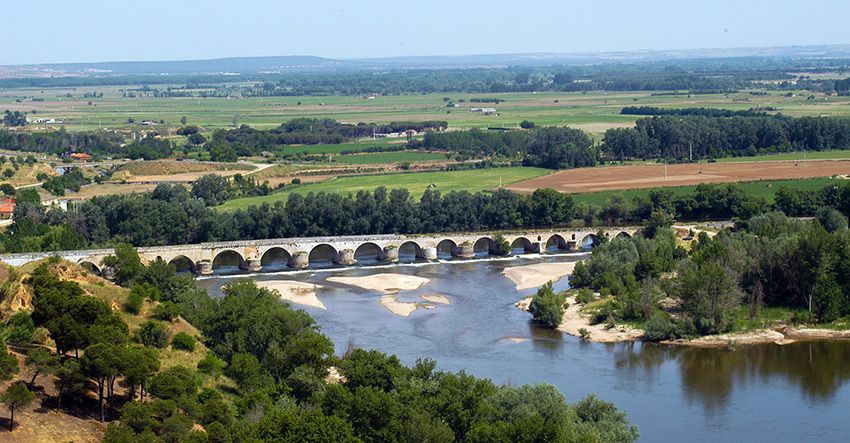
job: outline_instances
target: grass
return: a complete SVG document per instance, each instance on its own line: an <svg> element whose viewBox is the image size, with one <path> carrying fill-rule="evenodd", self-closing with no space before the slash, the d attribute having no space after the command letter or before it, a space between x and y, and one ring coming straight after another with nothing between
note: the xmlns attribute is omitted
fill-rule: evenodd
<svg viewBox="0 0 850 443"><path fill-rule="evenodd" d="M447 160L446 155L441 153L419 152L399 151L401 152L387 152L375 153L353 154L344 155L335 157L334 160L339 163L358 165L371 164L380 164L410 162L443 161Z"/></svg>
<svg viewBox="0 0 850 443"><path fill-rule="evenodd" d="M546 169L523 167L510 167L474 170L426 172L412 173L354 176L337 178L318 183L290 187L268 196L252 197L231 200L218 207L219 210L228 211L247 208L252 205L259 205L265 203L273 204L279 201L286 201L290 193L325 192L347 194L365 190L370 191L382 186L389 189L402 188L408 189L414 198L419 198L430 185L436 185L436 189L444 193L463 190L474 192L496 189L500 183L505 185L543 175L552 171Z"/></svg>
<svg viewBox="0 0 850 443"><path fill-rule="evenodd" d="M736 157L732 157L716 159L717 163L742 162L773 161L802 161L805 157L805 160L825 160L850 159L850 150L829 150L825 151L791 152L756 156Z"/></svg>
<svg viewBox="0 0 850 443"><path fill-rule="evenodd" d="M764 198L771 204L778 189L785 187L808 191L820 189L831 184L845 183L846 180L824 177L819 178L772 180L755 181L734 183L748 194ZM652 191L663 190L667 193L677 196L693 193L697 185L685 186L609 191L573 194L573 198L576 203L582 203L590 205L601 205L613 197L620 196L628 201L639 196L647 196Z"/></svg>

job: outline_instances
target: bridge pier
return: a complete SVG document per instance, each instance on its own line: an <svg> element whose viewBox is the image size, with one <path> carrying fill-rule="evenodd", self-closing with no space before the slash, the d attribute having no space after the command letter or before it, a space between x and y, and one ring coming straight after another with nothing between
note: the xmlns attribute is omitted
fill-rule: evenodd
<svg viewBox="0 0 850 443"><path fill-rule="evenodd" d="M385 262L394 263L399 261L399 249L394 246L389 246L383 249L383 256L380 258Z"/></svg>
<svg viewBox="0 0 850 443"><path fill-rule="evenodd" d="M303 251L299 251L292 255L289 262L289 265L291 268L298 269L306 268L309 264L309 254Z"/></svg>
<svg viewBox="0 0 850 443"><path fill-rule="evenodd" d="M463 258L471 258L475 256L474 245L467 243L461 245L454 248L452 255L456 257Z"/></svg>
<svg viewBox="0 0 850 443"><path fill-rule="evenodd" d="M245 263L245 267L244 269L249 271L252 272L257 272L261 271L262 267L260 259L249 259L244 262Z"/></svg>
<svg viewBox="0 0 850 443"><path fill-rule="evenodd" d="M212 263L209 261L205 260L197 263L196 268L197 273L201 275L209 275L213 274Z"/></svg>
<svg viewBox="0 0 850 443"><path fill-rule="evenodd" d="M437 247L423 247L420 249L419 258L429 260L435 260L438 258Z"/></svg>
<svg viewBox="0 0 850 443"><path fill-rule="evenodd" d="M357 261L355 258L355 251L350 249L345 249L338 252L334 258L334 262L341 265L353 265L357 263Z"/></svg>
<svg viewBox="0 0 850 443"><path fill-rule="evenodd" d="M532 242L532 250L536 249L536 251L532 251L538 253L543 254L548 252L547 244L546 241L540 241L536 242Z"/></svg>

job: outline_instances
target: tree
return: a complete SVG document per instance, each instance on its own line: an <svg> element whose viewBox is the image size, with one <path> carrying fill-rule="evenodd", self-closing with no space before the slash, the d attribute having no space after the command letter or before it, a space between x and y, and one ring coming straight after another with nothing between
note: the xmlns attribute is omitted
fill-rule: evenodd
<svg viewBox="0 0 850 443"><path fill-rule="evenodd" d="M193 197L203 200L207 206L214 206L224 202L229 198L230 190L230 185L227 179L217 174L207 174L197 179L192 185L192 193Z"/></svg>
<svg viewBox="0 0 850 443"><path fill-rule="evenodd" d="M29 406L35 398L35 395L31 393L24 381L17 381L12 384L7 389L0 397L0 401L10 410L10 431L14 430L14 416L15 410Z"/></svg>
<svg viewBox="0 0 850 443"><path fill-rule="evenodd" d="M8 348L0 341L0 381L10 380L18 373L20 369L18 361L16 357L8 351Z"/></svg>
<svg viewBox="0 0 850 443"><path fill-rule="evenodd" d="M194 352L196 342L195 338L185 332L181 331L174 335L172 339L171 344L172 348L189 352Z"/></svg>
<svg viewBox="0 0 850 443"><path fill-rule="evenodd" d="M528 120L524 120L520 123L520 127L523 129L532 129L536 126L534 122Z"/></svg>
<svg viewBox="0 0 850 443"><path fill-rule="evenodd" d="M732 275L730 270L713 262L707 262L700 264L695 264L685 267L678 279L678 288L684 310L692 316L695 324L701 334L714 334L728 331L732 327L733 312L740 302L742 297L740 289L736 280Z"/></svg>
<svg viewBox="0 0 850 443"><path fill-rule="evenodd" d="M185 126L187 124L187 120L186 116L182 116L180 120L181 124Z"/></svg>
<svg viewBox="0 0 850 443"><path fill-rule="evenodd" d="M168 333L165 326L162 322L149 320L141 325L137 332L139 340L143 345L158 348L164 348L168 343Z"/></svg>
<svg viewBox="0 0 850 443"><path fill-rule="evenodd" d="M54 382L58 395L57 410L61 408L61 401L64 396L69 396L75 400L85 391L88 384L88 379L83 372L79 362L75 359L66 359L57 371L57 377Z"/></svg>
<svg viewBox="0 0 850 443"><path fill-rule="evenodd" d="M178 305L171 301L167 300L162 302L155 307L154 308L152 314L154 318L165 321L170 322L174 321L180 314L180 309Z"/></svg>
<svg viewBox="0 0 850 443"><path fill-rule="evenodd" d="M120 359L122 356L119 348L113 345L99 343L90 346L86 348L81 362L82 367L87 375L95 380L98 386L98 400L100 408L100 420L102 423L105 419L104 401L105 395L105 390L109 385L110 380L119 374L122 363Z"/></svg>
<svg viewBox="0 0 850 443"><path fill-rule="evenodd" d="M114 250L114 255L107 256L103 260L104 265L114 269L114 279L117 284L124 286L131 286L139 276L143 275L144 267L138 254L132 245L125 243L121 243L116 246Z"/></svg>
<svg viewBox="0 0 850 443"><path fill-rule="evenodd" d="M32 377L28 385L31 389L32 388L36 379L39 374L51 375L56 373L60 367L59 356L51 352L47 349L42 347L34 347L27 352L26 365L32 366Z"/></svg>
<svg viewBox="0 0 850 443"><path fill-rule="evenodd" d="M564 306L566 302L564 293L554 293L552 282L548 281L545 285L538 289L537 293L533 296L529 307L529 311L532 315L535 322L539 323L548 328L556 328L561 324L564 313Z"/></svg>

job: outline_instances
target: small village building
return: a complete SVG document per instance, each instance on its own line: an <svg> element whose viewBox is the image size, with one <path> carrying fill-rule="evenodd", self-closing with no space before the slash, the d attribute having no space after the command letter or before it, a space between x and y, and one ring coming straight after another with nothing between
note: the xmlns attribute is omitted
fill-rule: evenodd
<svg viewBox="0 0 850 443"><path fill-rule="evenodd" d="M16 202L15 199L10 197L11 198L4 198L0 199L0 219L6 219L11 218L14 214L16 206Z"/></svg>

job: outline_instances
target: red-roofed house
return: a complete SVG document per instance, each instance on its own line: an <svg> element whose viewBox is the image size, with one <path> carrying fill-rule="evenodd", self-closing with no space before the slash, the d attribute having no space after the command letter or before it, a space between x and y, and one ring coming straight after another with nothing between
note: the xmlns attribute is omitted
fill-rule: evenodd
<svg viewBox="0 0 850 443"><path fill-rule="evenodd" d="M11 218L14 213L16 205L16 202L14 198L4 198L0 200L0 218Z"/></svg>
<svg viewBox="0 0 850 443"><path fill-rule="evenodd" d="M88 161L92 160L93 157L91 155L84 153L74 153L70 154L70 157L76 160L83 161Z"/></svg>

